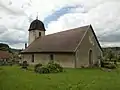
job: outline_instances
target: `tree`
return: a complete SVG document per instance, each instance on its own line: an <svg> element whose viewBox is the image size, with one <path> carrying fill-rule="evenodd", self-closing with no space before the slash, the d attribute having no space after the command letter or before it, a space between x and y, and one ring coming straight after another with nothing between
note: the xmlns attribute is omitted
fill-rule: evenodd
<svg viewBox="0 0 120 90"><path fill-rule="evenodd" d="M112 58L116 57L115 56L114 53L110 50L107 55L107 57L111 62Z"/></svg>
<svg viewBox="0 0 120 90"><path fill-rule="evenodd" d="M0 50L7 51L9 51L9 46L7 44L1 43L0 44Z"/></svg>

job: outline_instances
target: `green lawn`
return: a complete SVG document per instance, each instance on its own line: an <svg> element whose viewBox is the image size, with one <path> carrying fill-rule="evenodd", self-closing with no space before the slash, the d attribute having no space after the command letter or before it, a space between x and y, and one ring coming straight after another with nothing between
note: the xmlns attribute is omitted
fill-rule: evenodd
<svg viewBox="0 0 120 90"><path fill-rule="evenodd" d="M37 74L31 71L21 70L20 67L15 66L9 67L11 66L1 66L0 69L0 90L120 90L120 70L115 70L111 72L101 71L103 70L97 69L66 69L66 72L54 74Z"/></svg>

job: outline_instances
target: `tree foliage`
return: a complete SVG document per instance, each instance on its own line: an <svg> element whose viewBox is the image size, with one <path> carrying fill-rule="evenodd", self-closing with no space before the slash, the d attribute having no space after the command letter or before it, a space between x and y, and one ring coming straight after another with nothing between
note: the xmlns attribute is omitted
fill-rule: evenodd
<svg viewBox="0 0 120 90"><path fill-rule="evenodd" d="M9 51L9 46L7 44L1 43L0 44L0 50L7 51Z"/></svg>
<svg viewBox="0 0 120 90"><path fill-rule="evenodd" d="M114 57L115 59L115 54L110 50L107 52L107 56L106 57L111 61Z"/></svg>

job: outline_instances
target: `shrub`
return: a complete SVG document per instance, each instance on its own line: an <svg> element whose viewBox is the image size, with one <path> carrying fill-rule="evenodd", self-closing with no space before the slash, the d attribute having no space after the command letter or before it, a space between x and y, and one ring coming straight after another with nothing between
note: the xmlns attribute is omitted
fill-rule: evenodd
<svg viewBox="0 0 120 90"><path fill-rule="evenodd" d="M14 63L12 61L8 61L7 64L8 65L12 66Z"/></svg>
<svg viewBox="0 0 120 90"><path fill-rule="evenodd" d="M51 73L58 72L56 67L53 63L49 63L48 62L47 67Z"/></svg>
<svg viewBox="0 0 120 90"><path fill-rule="evenodd" d="M59 66L61 65L56 63L50 62L47 64L47 67L51 73L63 72L61 71L63 71L63 67Z"/></svg>
<svg viewBox="0 0 120 90"><path fill-rule="evenodd" d="M36 64L34 68L34 71L37 72L38 68L42 66L42 64L40 63L38 64Z"/></svg>
<svg viewBox="0 0 120 90"><path fill-rule="evenodd" d="M117 60L114 60L114 64L117 65Z"/></svg>
<svg viewBox="0 0 120 90"><path fill-rule="evenodd" d="M104 61L101 61L101 67L103 67L108 64L110 64Z"/></svg>
<svg viewBox="0 0 120 90"><path fill-rule="evenodd" d="M0 66L7 66L8 65L12 66L13 64L11 60L5 61L7 60L0 60Z"/></svg>
<svg viewBox="0 0 120 90"><path fill-rule="evenodd" d="M111 69L115 69L116 68L116 64L104 61L101 62L101 67Z"/></svg>
<svg viewBox="0 0 120 90"><path fill-rule="evenodd" d="M0 60L0 66L6 65L5 62L6 61Z"/></svg>
<svg viewBox="0 0 120 90"><path fill-rule="evenodd" d="M63 68L64 67L60 66L61 65L56 63L53 65L55 65L59 72L63 72Z"/></svg>
<svg viewBox="0 0 120 90"><path fill-rule="evenodd" d="M26 68L30 65L26 62L28 61L23 61L22 66L23 69L28 69Z"/></svg>
<svg viewBox="0 0 120 90"><path fill-rule="evenodd" d="M104 67L110 69L115 69L116 67L116 65L114 64L107 64L109 65L105 65Z"/></svg>
<svg viewBox="0 0 120 90"><path fill-rule="evenodd" d="M34 68L34 71L40 73L52 73L63 72L63 67L62 67L58 64L57 63L49 62L48 64L44 66L41 64L36 64Z"/></svg>
<svg viewBox="0 0 120 90"><path fill-rule="evenodd" d="M42 67L38 67L37 66L36 71L41 74L45 74L50 73L48 68L44 66L40 66Z"/></svg>
<svg viewBox="0 0 120 90"><path fill-rule="evenodd" d="M19 66L22 66L22 63L20 61Z"/></svg>
<svg viewBox="0 0 120 90"><path fill-rule="evenodd" d="M82 65L81 68L85 68L86 67Z"/></svg>
<svg viewBox="0 0 120 90"><path fill-rule="evenodd" d="M93 66L94 67L99 67L99 62L98 61L94 63Z"/></svg>

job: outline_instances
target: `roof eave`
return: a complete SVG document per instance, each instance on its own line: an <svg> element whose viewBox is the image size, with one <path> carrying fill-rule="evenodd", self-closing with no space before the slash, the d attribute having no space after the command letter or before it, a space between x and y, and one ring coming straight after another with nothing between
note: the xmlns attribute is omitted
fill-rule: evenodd
<svg viewBox="0 0 120 90"><path fill-rule="evenodd" d="M74 53L74 51L43 51L45 52L41 51L43 52L21 52L21 54L35 54L48 53Z"/></svg>

